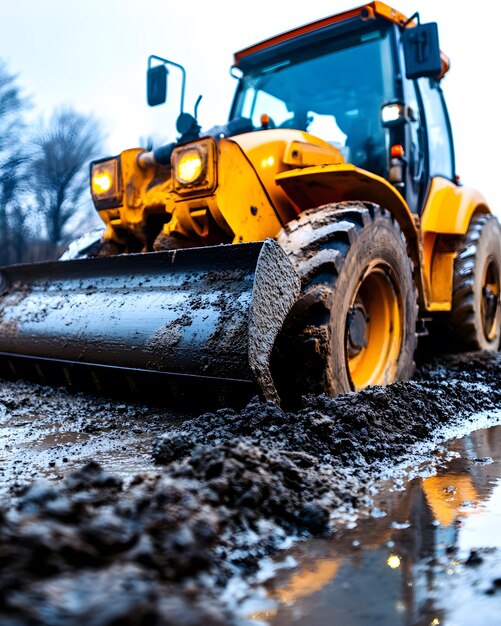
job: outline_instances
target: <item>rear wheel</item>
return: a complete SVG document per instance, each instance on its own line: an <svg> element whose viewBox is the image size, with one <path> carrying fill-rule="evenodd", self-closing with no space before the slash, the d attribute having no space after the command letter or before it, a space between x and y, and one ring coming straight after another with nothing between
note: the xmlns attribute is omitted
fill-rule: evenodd
<svg viewBox="0 0 501 626"><path fill-rule="evenodd" d="M453 286L452 309L447 319L447 325L453 336L454 348L458 350L496 350L500 347L501 313L500 295L501 291L501 229L498 221L492 214L473 216L468 231L461 242L455 262Z"/></svg>
<svg viewBox="0 0 501 626"><path fill-rule="evenodd" d="M273 365L281 395L294 400L307 393L326 393L331 396L373 385L382 385L410 377L413 373L416 336L417 296L412 274L412 268L401 229L388 212L371 203L341 203L318 208L304 213L281 232L277 238L302 278L302 292L279 339Z"/></svg>

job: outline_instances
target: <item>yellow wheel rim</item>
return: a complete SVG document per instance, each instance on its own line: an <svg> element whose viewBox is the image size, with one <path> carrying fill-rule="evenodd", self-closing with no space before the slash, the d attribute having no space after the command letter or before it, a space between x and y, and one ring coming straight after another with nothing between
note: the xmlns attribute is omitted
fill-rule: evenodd
<svg viewBox="0 0 501 626"><path fill-rule="evenodd" d="M402 299L392 270L383 260L373 262L364 272L359 281L347 316L345 329L347 365L353 388L358 390L371 385L384 385L392 382L396 379L397 366L402 344L403 316Z"/></svg>
<svg viewBox="0 0 501 626"><path fill-rule="evenodd" d="M500 295L500 273L496 262L493 258L489 258L485 269L482 288L481 309L481 313L484 336L488 341L492 341L496 337L498 330L497 320L498 318Z"/></svg>

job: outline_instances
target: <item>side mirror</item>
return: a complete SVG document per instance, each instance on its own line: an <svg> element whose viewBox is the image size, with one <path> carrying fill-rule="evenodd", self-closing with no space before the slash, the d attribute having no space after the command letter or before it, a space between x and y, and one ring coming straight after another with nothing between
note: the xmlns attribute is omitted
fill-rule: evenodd
<svg viewBox="0 0 501 626"><path fill-rule="evenodd" d="M165 65L155 65L157 66L147 68L147 101L149 106L154 106L165 103L167 97L167 77L168 71Z"/></svg>
<svg viewBox="0 0 501 626"><path fill-rule="evenodd" d="M402 34L402 40L406 69L406 77L409 79L414 79L422 77L435 77L440 75L442 70L442 62L439 43L438 32L438 28L436 23L428 23L426 24L418 24L417 26L405 29Z"/></svg>

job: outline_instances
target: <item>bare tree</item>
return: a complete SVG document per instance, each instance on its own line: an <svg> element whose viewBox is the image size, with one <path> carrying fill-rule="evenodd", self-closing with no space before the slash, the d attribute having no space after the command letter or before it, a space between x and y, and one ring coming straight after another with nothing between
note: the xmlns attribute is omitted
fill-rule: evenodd
<svg viewBox="0 0 501 626"><path fill-rule="evenodd" d="M101 130L98 122L91 117L67 108L55 111L47 125L23 146L21 140L26 134L23 124L23 114L26 104L14 77L0 60L0 265L11 263L55 257L66 241L74 236L70 231L72 226L76 229L79 218L92 223L93 212L88 191L88 162L99 154L102 140Z"/></svg>
<svg viewBox="0 0 501 626"><path fill-rule="evenodd" d="M27 234L25 214L20 198L24 177L24 167L28 159L26 151L22 149L20 138L23 127L22 113L26 103L20 94L20 90L16 83L16 77L10 74L0 60L0 265L21 260ZM16 238L11 237L13 228L16 232Z"/></svg>
<svg viewBox="0 0 501 626"><path fill-rule="evenodd" d="M79 113L68 108L55 111L48 124L34 139L35 156L31 164L33 187L39 212L45 228L47 238L54 249L74 237L67 230L68 222L86 207L89 209L88 172L89 161L101 152L102 135L100 125L93 117Z"/></svg>

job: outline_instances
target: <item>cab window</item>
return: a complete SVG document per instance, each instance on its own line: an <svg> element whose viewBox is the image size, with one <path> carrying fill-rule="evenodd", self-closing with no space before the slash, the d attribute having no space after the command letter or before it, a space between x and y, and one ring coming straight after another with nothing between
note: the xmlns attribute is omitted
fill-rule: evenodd
<svg viewBox="0 0 501 626"><path fill-rule="evenodd" d="M358 166L384 176L387 174L387 155L386 134L381 122L380 111L383 104L395 98L394 68L391 47L391 29L380 27L358 31L320 45L299 50L271 66L250 67L242 79L233 115L251 119L255 128L259 128L261 115L266 114L270 119L270 128L291 128L312 133L340 148L347 160Z"/></svg>
<svg viewBox="0 0 501 626"><path fill-rule="evenodd" d="M425 118L429 160L429 177L440 176L453 180L454 176L454 165L452 141L446 109L439 83L435 79L420 78L418 82Z"/></svg>

